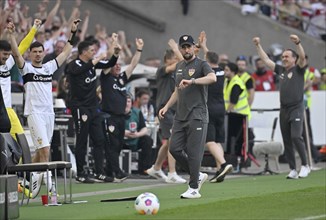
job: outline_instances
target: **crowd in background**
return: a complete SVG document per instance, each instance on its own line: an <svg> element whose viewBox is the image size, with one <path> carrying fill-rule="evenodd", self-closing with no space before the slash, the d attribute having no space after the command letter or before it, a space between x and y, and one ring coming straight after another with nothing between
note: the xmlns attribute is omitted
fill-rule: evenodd
<svg viewBox="0 0 326 220"><path fill-rule="evenodd" d="M286 25L297 29L303 31L312 36L322 39L326 42L326 20L325 16L326 12L326 0L241 0L237 0L242 6L241 14L246 15L252 13L257 13L259 12L265 15Z"/></svg>

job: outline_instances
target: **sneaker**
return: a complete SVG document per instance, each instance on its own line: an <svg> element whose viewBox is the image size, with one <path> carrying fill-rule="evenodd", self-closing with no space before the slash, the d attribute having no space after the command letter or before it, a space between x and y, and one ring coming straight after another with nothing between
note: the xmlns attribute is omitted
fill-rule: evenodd
<svg viewBox="0 0 326 220"><path fill-rule="evenodd" d="M187 181L181 177L175 172L174 173L170 174L172 173L168 173L168 175L165 181L165 182L169 183L173 183L182 184L186 183Z"/></svg>
<svg viewBox="0 0 326 220"><path fill-rule="evenodd" d="M198 190L199 192L201 188L203 183L207 180L208 176L206 173L205 173L200 172L199 174L198 185Z"/></svg>
<svg viewBox="0 0 326 220"><path fill-rule="evenodd" d="M219 169L221 170L217 171L213 178L211 179L210 180L211 183L222 182L223 182L226 175L227 174L231 172L232 172L233 168L234 167L230 164L227 165L223 168L225 169Z"/></svg>
<svg viewBox="0 0 326 220"><path fill-rule="evenodd" d="M291 170L289 174L288 174L286 178L289 179L298 179L298 174L296 170L294 169L292 170Z"/></svg>
<svg viewBox="0 0 326 220"><path fill-rule="evenodd" d="M155 167L153 165L151 168L146 170L145 172L149 175L157 179L159 179L165 181L166 181L168 177L167 177L161 169L157 171L153 168Z"/></svg>
<svg viewBox="0 0 326 220"><path fill-rule="evenodd" d="M25 181L25 188L24 192L26 196L33 199L36 198L39 193L41 188L41 184L43 179L43 173L38 174L36 173L32 173L32 181L33 181L31 185L32 189L31 191L29 187L30 183L27 181ZM23 183L24 185L24 181L20 182L21 191L23 191L24 188Z"/></svg>
<svg viewBox="0 0 326 220"><path fill-rule="evenodd" d="M114 178L112 177L107 176L100 174L95 174L94 177L95 182L102 182L100 183L107 182L113 182L114 180Z"/></svg>
<svg viewBox="0 0 326 220"><path fill-rule="evenodd" d="M180 195L180 198L185 199L190 199L201 198L201 194L200 194L198 189L194 189L189 187L188 190Z"/></svg>
<svg viewBox="0 0 326 220"><path fill-rule="evenodd" d="M121 171L120 172L116 174L114 178L114 182L121 182L128 178L128 175L125 173Z"/></svg>
<svg viewBox="0 0 326 220"><path fill-rule="evenodd" d="M310 169L308 165L304 166L301 166L301 168L298 176L299 178L303 178L307 177L311 170Z"/></svg>
<svg viewBox="0 0 326 220"><path fill-rule="evenodd" d="M76 181L80 183L91 184L95 182L94 179L91 178L87 175L78 175L80 176L76 176Z"/></svg>

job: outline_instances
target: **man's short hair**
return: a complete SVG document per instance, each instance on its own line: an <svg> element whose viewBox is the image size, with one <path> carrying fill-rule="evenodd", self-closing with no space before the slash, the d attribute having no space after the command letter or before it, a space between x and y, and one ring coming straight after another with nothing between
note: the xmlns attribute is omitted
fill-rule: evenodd
<svg viewBox="0 0 326 220"><path fill-rule="evenodd" d="M0 40L0 50L9 51L11 51L11 46L8 41L4 40Z"/></svg>
<svg viewBox="0 0 326 220"><path fill-rule="evenodd" d="M146 89L141 89L136 93L136 97L139 98L143 96L144 95L149 95L150 97L150 92Z"/></svg>
<svg viewBox="0 0 326 220"><path fill-rule="evenodd" d="M206 54L206 58L207 62L214 64L218 64L219 58L218 54L214 52L210 51L209 50Z"/></svg>
<svg viewBox="0 0 326 220"><path fill-rule="evenodd" d="M43 44L37 41L36 41L31 44L29 50L30 48L30 52L33 48L42 47L43 52L44 51L44 47Z"/></svg>
<svg viewBox="0 0 326 220"><path fill-rule="evenodd" d="M171 59L173 58L175 54L174 53L172 49L168 49L165 51L164 58L164 62L166 62L166 60Z"/></svg>
<svg viewBox="0 0 326 220"><path fill-rule="evenodd" d="M237 72L238 74L238 68L237 64L230 62L227 64L225 65L228 66L230 70L236 74Z"/></svg>
<svg viewBox="0 0 326 220"><path fill-rule="evenodd" d="M93 42L89 41L83 41L79 43L78 48L78 54L81 55L83 51L87 50L89 47L93 45Z"/></svg>

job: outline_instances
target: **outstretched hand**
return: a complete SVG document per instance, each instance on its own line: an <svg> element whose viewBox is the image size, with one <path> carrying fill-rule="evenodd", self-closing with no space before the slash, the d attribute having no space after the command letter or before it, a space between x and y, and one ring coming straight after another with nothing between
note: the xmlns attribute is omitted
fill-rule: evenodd
<svg viewBox="0 0 326 220"><path fill-rule="evenodd" d="M300 40L298 36L296 35L290 35L290 38L293 43L298 44L299 41L300 43Z"/></svg>
<svg viewBox="0 0 326 220"><path fill-rule="evenodd" d="M72 24L71 32L72 31L73 32L77 31L78 26L81 21L81 19L75 19Z"/></svg>
<svg viewBox="0 0 326 220"><path fill-rule="evenodd" d="M136 44L137 49L142 50L142 49L144 45L143 39L139 38L136 38L135 42Z"/></svg>
<svg viewBox="0 0 326 220"><path fill-rule="evenodd" d="M15 25L11 22L10 21L7 25L6 29L7 29L10 34L13 34L15 31Z"/></svg>
<svg viewBox="0 0 326 220"><path fill-rule="evenodd" d="M258 37L254 37L252 40L253 42L256 46L260 44L260 38Z"/></svg>

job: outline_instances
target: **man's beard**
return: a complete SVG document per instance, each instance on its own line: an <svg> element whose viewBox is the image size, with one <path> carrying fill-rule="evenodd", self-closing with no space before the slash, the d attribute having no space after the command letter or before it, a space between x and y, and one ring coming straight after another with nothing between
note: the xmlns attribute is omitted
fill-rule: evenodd
<svg viewBox="0 0 326 220"><path fill-rule="evenodd" d="M193 55L194 54L187 53L183 55L183 58L188 61L188 60L192 59Z"/></svg>

